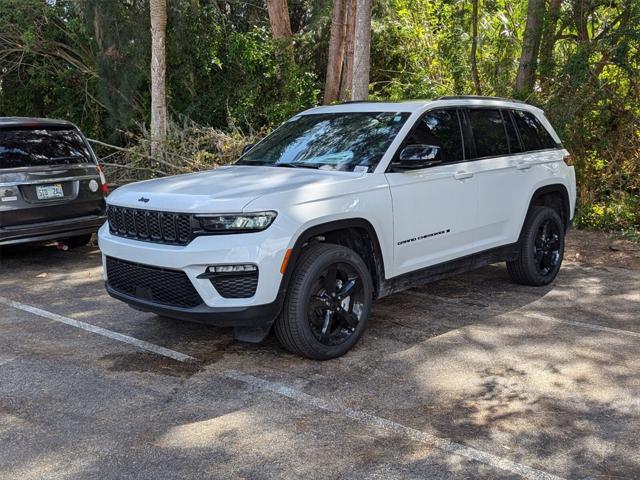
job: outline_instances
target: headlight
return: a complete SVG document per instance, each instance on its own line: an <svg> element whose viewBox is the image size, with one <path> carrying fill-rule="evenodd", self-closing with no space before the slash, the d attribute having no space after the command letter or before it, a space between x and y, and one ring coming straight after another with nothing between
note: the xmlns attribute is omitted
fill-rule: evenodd
<svg viewBox="0 0 640 480"><path fill-rule="evenodd" d="M207 215L196 215L202 229L207 232L218 233L233 233L261 231L269 227L277 215L274 211L241 214Z"/></svg>

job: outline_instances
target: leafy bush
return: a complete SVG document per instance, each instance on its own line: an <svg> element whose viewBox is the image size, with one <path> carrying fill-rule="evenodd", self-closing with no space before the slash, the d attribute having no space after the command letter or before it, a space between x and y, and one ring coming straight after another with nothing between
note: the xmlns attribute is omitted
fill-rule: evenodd
<svg viewBox="0 0 640 480"><path fill-rule="evenodd" d="M640 223L640 201L638 197L623 193L613 197L607 198L602 202L584 205L579 208L575 220L576 226L580 228L597 229L611 231L626 231L636 229Z"/></svg>

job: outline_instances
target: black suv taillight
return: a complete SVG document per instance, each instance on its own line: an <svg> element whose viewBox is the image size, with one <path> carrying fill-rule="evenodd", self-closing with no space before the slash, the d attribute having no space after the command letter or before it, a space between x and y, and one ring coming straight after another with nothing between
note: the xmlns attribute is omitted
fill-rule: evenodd
<svg viewBox="0 0 640 480"><path fill-rule="evenodd" d="M106 196L107 195L109 191L107 181L102 168L100 165L96 165L99 174L101 186L102 193Z"/></svg>

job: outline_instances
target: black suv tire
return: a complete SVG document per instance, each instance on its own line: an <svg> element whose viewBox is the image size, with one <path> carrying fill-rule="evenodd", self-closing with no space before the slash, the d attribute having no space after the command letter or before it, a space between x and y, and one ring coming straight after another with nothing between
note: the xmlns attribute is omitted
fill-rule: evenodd
<svg viewBox="0 0 640 480"><path fill-rule="evenodd" d="M84 246L88 244L91 240L93 234L85 234L64 239L60 242L66 245L71 249L79 248Z"/></svg>
<svg viewBox="0 0 640 480"><path fill-rule="evenodd" d="M555 278L560 268L564 254L565 238L565 229L564 224L558 213L553 208L539 206L533 208L527 217L521 237L518 257L513 261L506 262L508 272L512 280L516 283L533 286L542 286L551 283Z"/></svg>
<svg viewBox="0 0 640 480"><path fill-rule="evenodd" d="M351 349L359 339L365 329L372 303L373 287L371 276L364 262L359 255L350 249L340 245L320 243L307 247L302 253L293 272L283 310L274 327L275 333L281 344L289 351L316 360L327 360L341 356Z"/></svg>

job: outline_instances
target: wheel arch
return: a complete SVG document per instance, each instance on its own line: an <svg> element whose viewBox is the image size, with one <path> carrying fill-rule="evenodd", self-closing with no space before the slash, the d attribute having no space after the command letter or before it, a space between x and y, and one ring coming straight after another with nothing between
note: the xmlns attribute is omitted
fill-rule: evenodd
<svg viewBox="0 0 640 480"><path fill-rule="evenodd" d="M534 207L539 206L547 206L556 210L560 216L564 224L565 230L569 228L571 221L571 207L569 193L567 187L561 183L554 183L538 187L532 194L528 206L526 214L522 221L519 240L523 230L527 219L530 215Z"/></svg>
<svg viewBox="0 0 640 480"><path fill-rule="evenodd" d="M279 293L284 297L286 293L293 272L304 248L314 242L337 243L351 248L363 258L371 274L374 287L374 297L376 297L385 278L385 271L384 258L378 236L375 228L367 219L358 217L345 219L333 220L310 226L299 234L291 250L291 255L284 271Z"/></svg>

